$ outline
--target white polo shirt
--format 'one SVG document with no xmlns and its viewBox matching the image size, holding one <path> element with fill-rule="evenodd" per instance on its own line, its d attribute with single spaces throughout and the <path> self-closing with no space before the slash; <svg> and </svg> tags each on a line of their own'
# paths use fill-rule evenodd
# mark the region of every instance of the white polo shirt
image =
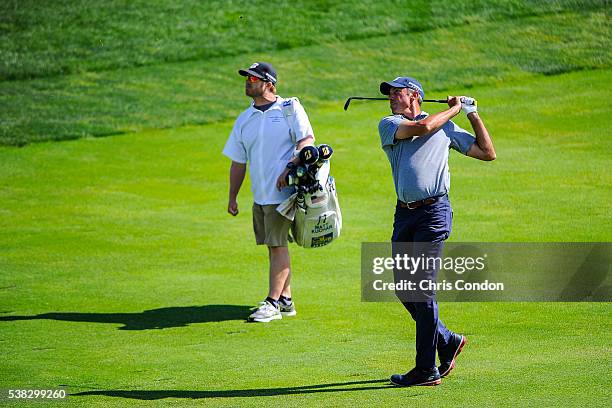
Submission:
<svg viewBox="0 0 612 408">
<path fill-rule="evenodd" d="M 277 96 L 276 102 L 263 113 L 252 105 L 238 116 L 229 137 L 223 150 L 223 154 L 238 163 L 249 163 L 249 168 L 254 202 L 261 205 L 274 204 L 279 204 L 291 195 L 293 189 L 288 187 L 279 192 L 276 187 L 276 181 L 285 169 L 286 165 L 291 158 L 295 147 L 290 134 L 289 120 L 293 121 L 293 128 L 296 133 L 296 142 L 308 136 L 314 136 L 312 128 L 305 110 L 297 100 L 293 100 L 295 114 L 285 118 L 282 109 L 283 97 Z"/>
</svg>

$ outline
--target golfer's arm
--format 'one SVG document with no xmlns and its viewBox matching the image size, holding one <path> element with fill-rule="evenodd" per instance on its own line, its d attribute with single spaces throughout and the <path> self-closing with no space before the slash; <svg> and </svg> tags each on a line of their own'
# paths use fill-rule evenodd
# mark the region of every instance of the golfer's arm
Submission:
<svg viewBox="0 0 612 408">
<path fill-rule="evenodd" d="M 461 105 L 458 105 L 441 112 L 431 115 L 424 119 L 415 121 L 406 120 L 400 123 L 395 135 L 395 139 L 405 139 L 426 135 L 431 133 L 439 129 L 447 122 L 461 111 Z"/>
<path fill-rule="evenodd" d="M 467 156 L 473 157 L 485 161 L 491 161 L 496 159 L 496 153 L 490 136 L 482 120 L 477 112 L 468 114 L 468 118 L 474 131 L 476 137 L 476 141 L 467 152 Z"/>
<path fill-rule="evenodd" d="M 246 171 L 246 164 L 233 161 L 230 168 L 230 180 L 229 197 L 230 201 L 236 200 L 238 194 L 245 177 Z"/>
</svg>

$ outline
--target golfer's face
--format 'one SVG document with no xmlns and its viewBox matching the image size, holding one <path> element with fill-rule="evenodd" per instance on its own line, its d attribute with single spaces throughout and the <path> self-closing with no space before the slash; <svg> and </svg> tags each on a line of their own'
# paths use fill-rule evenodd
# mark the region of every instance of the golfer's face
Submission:
<svg viewBox="0 0 612 408">
<path fill-rule="evenodd" d="M 389 94 L 390 108 L 393 113 L 400 113 L 404 111 L 410 104 L 410 95 L 407 88 L 391 88 Z"/>
<path fill-rule="evenodd" d="M 245 92 L 247 96 L 252 97 L 261 97 L 264 93 L 266 83 L 258 78 L 253 76 L 247 76 L 245 83 Z"/>
</svg>

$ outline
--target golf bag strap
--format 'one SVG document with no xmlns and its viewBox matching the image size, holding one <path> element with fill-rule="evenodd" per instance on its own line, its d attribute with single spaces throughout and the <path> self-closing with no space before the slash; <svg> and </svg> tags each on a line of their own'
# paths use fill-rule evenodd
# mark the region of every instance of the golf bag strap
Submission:
<svg viewBox="0 0 612 408">
<path fill-rule="evenodd" d="M 282 111 L 290 130 L 290 134 L 292 139 L 292 142 L 295 146 L 297 142 L 297 136 L 296 132 L 294 128 L 295 110 L 294 101 L 299 101 L 297 97 L 291 97 L 285 99 L 282 103 Z"/>
</svg>

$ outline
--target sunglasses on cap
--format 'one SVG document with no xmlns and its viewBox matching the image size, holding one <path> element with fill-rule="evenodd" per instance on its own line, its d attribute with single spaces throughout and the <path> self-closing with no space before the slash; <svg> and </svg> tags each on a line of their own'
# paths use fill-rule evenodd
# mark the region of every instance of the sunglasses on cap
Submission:
<svg viewBox="0 0 612 408">
<path fill-rule="evenodd" d="M 258 82 L 256 81 L 268 82 L 272 83 L 274 82 L 264 79 L 254 76 L 250 75 L 246 77 L 246 81 L 253 83 Z"/>
</svg>

